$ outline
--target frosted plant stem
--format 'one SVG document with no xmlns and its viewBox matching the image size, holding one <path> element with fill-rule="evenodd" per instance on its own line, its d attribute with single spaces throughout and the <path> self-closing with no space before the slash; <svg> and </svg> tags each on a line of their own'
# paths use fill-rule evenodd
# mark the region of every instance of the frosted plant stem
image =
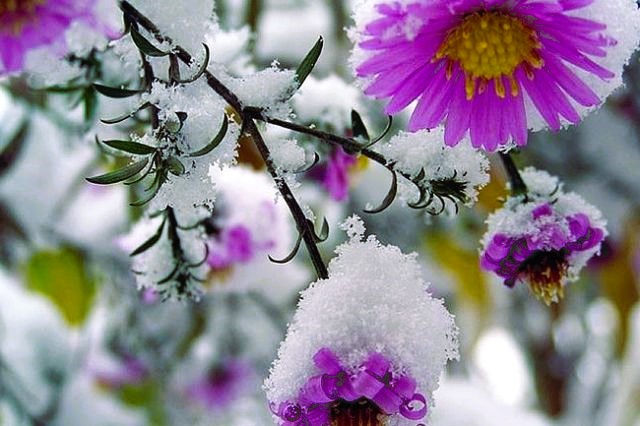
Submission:
<svg viewBox="0 0 640 426">
<path fill-rule="evenodd" d="M 527 187 L 518 170 L 510 154 L 501 152 L 499 154 L 510 181 L 511 185 L 511 191 L 513 196 L 526 195 L 528 191 Z"/>
<path fill-rule="evenodd" d="M 254 121 L 253 115 L 245 111 L 238 97 L 209 71 L 205 71 L 204 75 L 210 88 L 225 100 L 231 107 L 241 115 L 243 124 L 243 130 L 249 135 L 256 145 L 269 171 L 292 214 L 298 230 L 302 236 L 317 274 L 319 278 L 324 279 L 328 278 L 328 272 L 317 245 L 315 232 L 310 223 L 285 180 L 279 175 L 273 162 L 269 151 Z M 126 1 L 121 1 L 120 6 L 126 17 L 135 21 L 153 35 L 159 42 L 172 42 L 169 38 L 163 35 L 156 25 Z M 175 46 L 174 50 L 177 57 L 186 64 L 190 64 L 194 61 L 192 56 L 180 46 Z"/>
</svg>

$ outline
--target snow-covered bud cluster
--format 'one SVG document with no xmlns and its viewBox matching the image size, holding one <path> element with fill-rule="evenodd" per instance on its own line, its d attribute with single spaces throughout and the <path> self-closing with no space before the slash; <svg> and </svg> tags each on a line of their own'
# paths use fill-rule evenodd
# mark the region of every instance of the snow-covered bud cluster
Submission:
<svg viewBox="0 0 640 426">
<path fill-rule="evenodd" d="M 396 247 L 382 245 L 374 236 L 364 239 L 364 226 L 358 217 L 352 217 L 343 225 L 351 239 L 336 250 L 338 255 L 329 265 L 329 279 L 316 281 L 303 292 L 299 307 L 265 385 L 267 396 L 276 420 L 282 425 L 308 424 L 315 426 L 330 424 L 345 424 L 347 418 L 357 418 L 363 425 L 376 426 L 404 420 L 419 420 L 425 417 L 428 407 L 433 405 L 432 393 L 437 388 L 440 375 L 447 361 L 457 357 L 457 328 L 441 300 L 433 299 L 414 255 L 405 255 Z"/>
<path fill-rule="evenodd" d="M 473 205 L 477 199 L 478 191 L 489 182 L 489 163 L 484 154 L 465 144 L 460 146 L 448 147 L 443 144 L 443 128 L 433 130 L 410 133 L 402 132 L 391 139 L 388 143 L 380 145 L 379 150 L 396 170 L 411 178 L 411 181 L 400 181 L 401 194 L 413 208 L 427 208 L 432 212 L 443 212 L 447 204 L 445 200 L 456 206 L 460 203 L 469 206 Z"/>
<path fill-rule="evenodd" d="M 488 229 L 483 238 L 483 247 L 481 255 L 481 265 L 485 270 L 493 272 L 503 279 L 506 286 L 511 287 L 520 282 L 528 284 L 534 294 L 548 305 L 563 298 L 565 284 L 578 279 L 579 273 L 589 260 L 600 251 L 601 244 L 607 234 L 605 222 L 600 211 L 574 192 L 566 193 L 558 179 L 543 171 L 528 168 L 521 173 L 528 190 L 527 194 L 509 197 L 502 208 L 491 215 L 487 220 Z"/>
</svg>

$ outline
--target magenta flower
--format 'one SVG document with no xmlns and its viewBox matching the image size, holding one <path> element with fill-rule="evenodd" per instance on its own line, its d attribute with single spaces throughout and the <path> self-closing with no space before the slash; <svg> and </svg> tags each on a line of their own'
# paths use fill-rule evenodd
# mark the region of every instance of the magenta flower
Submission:
<svg viewBox="0 0 640 426">
<path fill-rule="evenodd" d="M 481 254 L 481 265 L 483 269 L 494 273 L 503 279 L 506 286 L 513 287 L 520 282 L 528 284 L 533 293 L 547 304 L 560 301 L 564 294 L 564 287 L 567 283 L 576 279 L 583 266 L 599 251 L 606 234 L 605 224 L 600 213 L 574 193 L 564 194 L 557 182 L 544 172 L 535 172 L 529 169 L 522 176 L 531 182 L 530 190 L 538 185 L 548 184 L 548 191 L 531 192 L 527 200 L 520 196 L 508 198 L 504 208 L 491 215 L 488 220 L 489 229 L 484 238 L 484 247 Z"/>
<path fill-rule="evenodd" d="M 334 353 L 328 348 L 322 348 L 314 355 L 314 363 L 321 373 L 308 379 L 296 401 L 283 402 L 276 406 L 272 404 L 272 412 L 282 420 L 281 425 L 286 426 L 308 425 L 306 426 L 347 425 L 354 424 L 368 426 L 382 425 L 380 417 L 398 414 L 406 419 L 413 420 L 420 420 L 426 415 L 427 409 L 426 399 L 422 394 L 416 393 L 416 381 L 408 376 L 393 377 L 390 363 L 381 353 L 372 353 L 365 361 L 357 372 L 349 373 L 342 365 Z"/>
<path fill-rule="evenodd" d="M 256 253 L 268 250 L 269 248 L 273 247 L 273 242 L 269 241 L 255 241 L 250 229 L 242 225 L 235 225 L 221 231 L 220 234 L 210 241 L 209 248 L 209 255 L 207 259 L 208 264 L 215 270 L 221 270 L 237 264 L 247 263 L 254 259 Z"/>
<path fill-rule="evenodd" d="M 248 363 L 238 360 L 230 360 L 217 367 L 210 370 L 206 376 L 193 384 L 188 388 L 187 393 L 189 397 L 210 409 L 223 409 L 231 404 L 247 390 L 253 378 L 255 373 L 253 369 Z"/>
<path fill-rule="evenodd" d="M 23 67 L 26 54 L 31 50 L 43 46 L 50 46 L 64 54 L 64 33 L 75 21 L 82 21 L 94 27 L 98 24 L 93 14 L 95 0 L 0 0 L 0 74 L 19 72 Z"/>
<path fill-rule="evenodd" d="M 357 162 L 357 158 L 348 154 L 347 155 L 342 148 L 338 147 L 332 150 L 326 163 L 318 166 L 311 170 L 310 176 L 319 181 L 334 201 L 343 201 L 347 199 L 349 190 L 349 176 L 350 170 Z"/>
<path fill-rule="evenodd" d="M 390 0 L 365 2 L 356 15 L 358 42 L 354 57 L 357 75 L 369 83 L 364 93 L 377 98 L 389 98 L 386 113 L 395 115 L 417 99 L 417 103 L 409 122 L 409 130 L 432 129 L 444 122 L 446 144 L 453 147 L 468 134 L 473 145 L 491 151 L 513 142 L 521 146 L 527 143 L 527 129 L 540 130 L 545 124 L 556 132 L 566 123 L 578 123 L 586 111 L 598 106 L 621 82 L 622 68 L 637 44 L 638 9 L 634 0 Z"/>
<path fill-rule="evenodd" d="M 129 385 L 139 384 L 147 378 L 149 374 L 149 371 L 143 362 L 139 359 L 129 355 L 127 355 L 122 358 L 121 363 L 116 370 L 106 371 L 97 371 L 95 374 L 97 381 L 103 386 L 114 389 Z"/>
</svg>

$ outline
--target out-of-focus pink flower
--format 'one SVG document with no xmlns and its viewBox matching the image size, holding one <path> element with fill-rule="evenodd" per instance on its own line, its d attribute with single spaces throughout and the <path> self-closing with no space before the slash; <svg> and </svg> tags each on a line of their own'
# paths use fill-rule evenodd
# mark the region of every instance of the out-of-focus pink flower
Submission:
<svg viewBox="0 0 640 426">
<path fill-rule="evenodd" d="M 94 14 L 95 0 L 0 0 L 0 75 L 22 71 L 24 64 L 25 57 L 30 50 L 43 46 L 49 46 L 62 56 L 66 52 L 64 36 L 66 30 L 75 22 L 83 22 L 94 28 L 102 28 L 107 33 L 106 27 L 102 27 Z"/>
<path fill-rule="evenodd" d="M 253 368 L 248 363 L 235 359 L 227 361 L 219 366 L 211 369 L 205 377 L 191 385 L 187 391 L 189 397 L 210 409 L 221 409 L 227 407 L 247 390 L 255 373 Z"/>
<path fill-rule="evenodd" d="M 326 164 L 320 165 L 313 169 L 310 173 L 311 178 L 319 181 L 332 198 L 336 201 L 344 201 L 348 197 L 349 183 L 349 174 L 350 170 L 357 162 L 357 158 L 348 154 L 341 148 L 337 147 L 331 152 Z"/>
</svg>

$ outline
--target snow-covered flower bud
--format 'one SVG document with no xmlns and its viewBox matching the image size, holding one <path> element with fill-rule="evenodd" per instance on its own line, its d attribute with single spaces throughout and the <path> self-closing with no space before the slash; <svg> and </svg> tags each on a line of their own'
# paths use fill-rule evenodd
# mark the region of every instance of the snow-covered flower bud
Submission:
<svg viewBox="0 0 640 426">
<path fill-rule="evenodd" d="M 364 241 L 364 227 L 358 218 L 352 217 L 343 225 L 352 239 L 337 249 L 338 256 L 329 264 L 329 279 L 316 281 L 303 293 L 299 307 L 265 385 L 268 399 L 275 418 L 281 425 L 291 426 L 301 424 L 316 426 L 354 424 L 346 422 L 356 420 L 356 424 L 370 426 L 386 425 L 390 422 L 414 424 L 425 417 L 429 407 L 433 405 L 432 394 L 438 385 L 439 377 L 447 361 L 457 357 L 457 329 L 452 318 L 440 300 L 432 299 L 414 254 L 406 256 L 395 246 L 383 246 L 373 235 Z"/>
<path fill-rule="evenodd" d="M 483 247 L 481 255 L 481 265 L 485 270 L 493 272 L 503 278 L 505 286 L 512 287 L 519 282 L 527 283 L 534 294 L 547 304 L 559 301 L 563 296 L 566 283 L 577 280 L 580 271 L 592 257 L 598 253 L 602 242 L 607 234 L 605 221 L 600 211 L 574 192 L 565 193 L 559 180 L 543 171 L 528 168 L 521 175 L 528 189 L 527 194 L 509 197 L 502 208 L 494 213 L 487 219 L 488 229 L 483 239 Z"/>
<path fill-rule="evenodd" d="M 473 205 L 477 199 L 478 191 L 489 182 L 489 163 L 484 154 L 466 144 L 448 148 L 443 142 L 444 129 L 440 127 L 431 131 L 421 131 L 414 133 L 400 132 L 387 143 L 380 146 L 379 150 L 398 171 L 412 178 L 413 184 L 409 183 L 400 186 L 401 193 L 407 200 L 410 206 L 418 208 L 429 208 L 429 211 L 442 212 L 446 206 L 445 199 L 454 204 Z"/>
</svg>

